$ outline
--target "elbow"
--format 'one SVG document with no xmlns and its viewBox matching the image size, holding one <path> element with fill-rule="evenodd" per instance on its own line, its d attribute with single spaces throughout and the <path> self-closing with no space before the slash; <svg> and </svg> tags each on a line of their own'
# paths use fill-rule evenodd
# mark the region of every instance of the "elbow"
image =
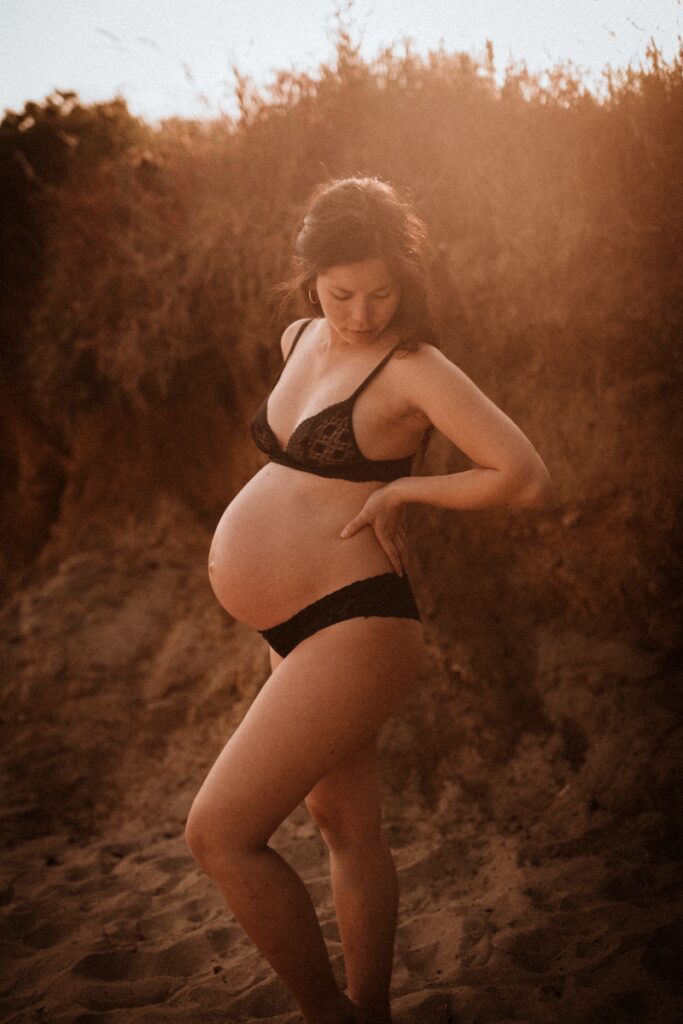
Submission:
<svg viewBox="0 0 683 1024">
<path fill-rule="evenodd" d="M 539 464 L 535 465 L 532 473 L 527 475 L 524 485 L 520 490 L 516 504 L 526 508 L 545 508 L 550 502 L 552 491 L 552 486 L 550 476 L 544 464 L 539 459 Z"/>
<path fill-rule="evenodd" d="M 530 508 L 543 508 L 549 504 L 552 491 L 550 476 L 546 467 L 542 460 L 534 453 L 533 457 L 522 460 L 515 467 L 510 469 L 506 488 L 507 494 L 506 504 L 511 507 Z"/>
</svg>

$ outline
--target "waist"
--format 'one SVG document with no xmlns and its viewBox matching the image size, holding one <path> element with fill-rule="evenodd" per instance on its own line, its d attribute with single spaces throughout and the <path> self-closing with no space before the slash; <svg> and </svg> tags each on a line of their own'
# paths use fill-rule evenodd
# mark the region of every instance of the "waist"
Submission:
<svg viewBox="0 0 683 1024">
<path fill-rule="evenodd" d="M 320 528 L 325 524 L 340 530 L 345 523 L 359 512 L 368 496 L 374 491 L 386 485 L 384 481 L 358 481 L 324 476 L 270 459 L 257 471 L 236 498 L 233 504 L 247 502 L 251 514 L 267 513 L 272 528 L 274 521 L 293 518 L 303 520 Z"/>
</svg>

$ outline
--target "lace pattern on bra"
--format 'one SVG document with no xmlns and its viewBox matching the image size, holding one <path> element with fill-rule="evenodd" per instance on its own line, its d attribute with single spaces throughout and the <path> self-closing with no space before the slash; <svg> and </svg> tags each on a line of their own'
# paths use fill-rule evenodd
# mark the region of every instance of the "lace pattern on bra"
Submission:
<svg viewBox="0 0 683 1024">
<path fill-rule="evenodd" d="M 251 424 L 251 432 L 255 444 L 274 461 L 321 475 L 339 477 L 354 480 L 389 480 L 411 474 L 412 455 L 397 459 L 372 460 L 365 457 L 359 447 L 353 430 L 352 415 L 354 402 L 360 393 L 387 362 L 395 349 L 396 345 L 366 377 L 351 396 L 324 409 L 300 422 L 296 427 L 283 450 L 269 423 L 267 412 L 268 397 L 262 402 Z M 278 376 L 278 380 L 304 328 L 306 323 L 298 333 Z"/>
</svg>

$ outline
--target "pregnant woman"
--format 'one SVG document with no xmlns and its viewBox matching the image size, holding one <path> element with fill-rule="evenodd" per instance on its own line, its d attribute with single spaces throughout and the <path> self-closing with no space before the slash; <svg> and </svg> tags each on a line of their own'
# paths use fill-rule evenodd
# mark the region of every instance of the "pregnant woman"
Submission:
<svg viewBox="0 0 683 1024">
<path fill-rule="evenodd" d="M 409 554 L 404 507 L 416 501 L 455 510 L 544 504 L 548 490 L 548 471 L 526 436 L 438 349 L 425 227 L 411 206 L 391 185 L 370 177 L 328 182 L 315 191 L 296 238 L 297 275 L 287 286 L 303 300 L 311 316 L 288 325 L 280 340 L 284 363 L 275 385 L 252 421 L 252 439 L 269 458 L 223 513 L 210 547 L 209 576 L 217 599 L 231 615 L 258 630 L 268 643 L 272 672 L 211 769 L 193 803 L 187 822 L 187 842 L 197 861 L 216 882 L 239 923 L 292 992 L 307 1024 L 391 1024 L 390 987 L 398 902 L 397 878 L 391 851 L 382 830 L 377 765 L 378 731 L 416 685 L 424 653 L 422 625 L 407 573 Z M 267 841 L 303 799 L 329 848 L 332 887 L 346 971 L 346 991 L 336 985 L 315 910 L 301 878 Z M 434 428 L 472 459 L 475 468 L 440 476 L 411 475 L 414 455 L 423 448 Z"/>
</svg>

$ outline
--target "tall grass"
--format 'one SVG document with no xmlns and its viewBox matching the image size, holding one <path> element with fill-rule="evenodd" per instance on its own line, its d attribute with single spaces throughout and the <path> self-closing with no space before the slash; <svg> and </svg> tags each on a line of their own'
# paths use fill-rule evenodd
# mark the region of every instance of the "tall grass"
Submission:
<svg viewBox="0 0 683 1024">
<path fill-rule="evenodd" d="M 172 118 L 156 130 L 130 116 L 121 100 L 85 108 L 73 94 L 58 94 L 6 117 L 0 129 L 0 172 L 11 187 L 4 247 L 15 257 L 13 294 L 1 307 L 8 342 L 2 364 L 5 390 L 67 449 L 73 418 L 111 400 L 132 411 L 174 401 L 196 366 L 209 367 L 221 397 L 241 422 L 279 366 L 279 321 L 269 288 L 288 274 L 290 236 L 312 186 L 329 175 L 376 174 L 409 189 L 431 229 L 439 255 L 439 283 L 448 321 L 442 348 L 527 429 L 551 464 L 560 501 L 602 508 L 615 493 L 629 491 L 647 503 L 652 521 L 666 524 L 681 470 L 671 442 L 681 368 L 683 213 L 683 47 L 669 64 L 653 44 L 641 69 L 607 73 L 599 96 L 563 65 L 535 77 L 523 65 L 506 67 L 503 85 L 497 85 L 491 47 L 482 60 L 441 49 L 422 57 L 406 46 L 364 60 L 347 32 L 340 31 L 334 59 L 312 75 L 282 71 L 264 90 L 237 76 L 238 116 L 203 124 Z"/>
<path fill-rule="evenodd" d="M 97 149 L 84 155 L 91 132 L 74 130 L 74 103 L 52 115 L 71 139 L 72 173 L 41 192 L 46 229 L 43 272 L 22 346 L 46 410 L 60 390 L 60 404 L 87 402 L 104 383 L 138 402 L 166 394 L 187 360 L 208 349 L 226 363 L 235 382 L 251 372 L 262 349 L 278 360 L 268 288 L 287 272 L 288 240 L 306 194 L 321 178 L 358 172 L 376 174 L 410 188 L 429 223 L 441 254 L 443 292 L 451 326 L 446 348 L 474 363 L 498 363 L 505 374 L 516 364 L 572 360 L 585 379 L 679 364 L 680 299 L 683 202 L 683 84 L 680 55 L 668 66 L 652 48 L 646 69 L 608 74 L 608 92 L 600 101 L 568 71 L 557 67 L 543 79 L 509 66 L 503 86 L 496 86 L 492 51 L 483 63 L 465 54 L 384 51 L 372 63 L 362 59 L 347 34 L 341 33 L 334 64 L 321 66 L 316 76 L 283 72 L 261 93 L 247 79 L 238 79 L 239 118 L 203 125 L 172 119 L 155 132 L 139 123 L 111 156 Z M 11 127 L 24 145 L 39 128 L 19 117 Z"/>
</svg>

